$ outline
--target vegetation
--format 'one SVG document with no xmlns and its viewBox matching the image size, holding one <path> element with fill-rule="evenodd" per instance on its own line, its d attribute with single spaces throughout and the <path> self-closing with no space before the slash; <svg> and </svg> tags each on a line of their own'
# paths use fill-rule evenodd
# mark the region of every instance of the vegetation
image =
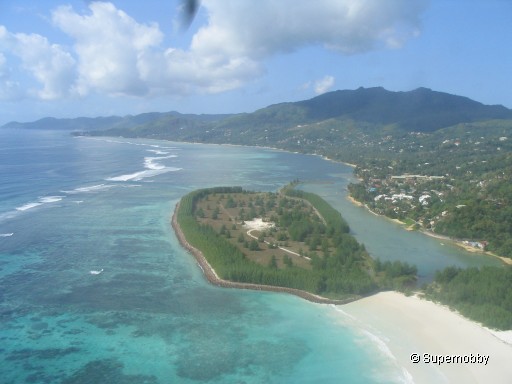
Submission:
<svg viewBox="0 0 512 384">
<path fill-rule="evenodd" d="M 409 135 L 399 140 L 393 138 L 388 145 L 395 147 L 391 153 L 384 153 L 376 148 L 374 158 L 362 161 L 354 171 L 363 182 L 350 185 L 348 189 L 354 198 L 364 203 L 374 212 L 404 221 L 413 222 L 415 228 L 434 232 L 470 242 L 481 248 L 503 256 L 512 257 L 512 241 L 509 236 L 512 231 L 512 136 L 512 122 L 495 121 L 482 123 L 466 124 L 426 135 Z"/>
<path fill-rule="evenodd" d="M 512 129 L 512 111 L 501 106 L 487 106 L 466 98 L 421 88 L 410 92 L 391 92 L 381 88 L 361 88 L 356 90 L 330 92 L 306 101 L 276 104 L 249 114 L 227 115 L 183 115 L 176 113 L 142 115 L 116 119 L 108 130 L 89 132 L 93 135 L 109 135 L 131 137 L 145 137 L 185 141 L 268 146 L 305 153 L 317 153 L 336 160 L 357 164 L 356 176 L 364 181 L 349 188 L 352 196 L 380 214 L 410 222 L 410 228 L 426 230 L 481 244 L 485 249 L 512 258 L 512 242 L 509 237 L 512 221 L 511 209 Z M 403 174 L 440 177 L 436 179 L 394 179 Z M 77 122 L 77 130 L 88 126 L 84 121 Z"/>
<path fill-rule="evenodd" d="M 349 233 L 349 227 L 338 212 L 317 195 L 294 190 L 290 187 L 284 189 L 282 193 L 258 193 L 243 191 L 238 187 L 221 187 L 195 191 L 183 197 L 177 217 L 179 224 L 189 243 L 202 251 L 206 258 L 221 278 L 232 281 L 295 288 L 331 298 L 340 298 L 350 294 L 364 295 L 383 288 L 402 288 L 414 285 L 416 278 L 416 269 L 401 263 L 392 263 L 396 268 L 383 267 L 384 263 L 375 263 L 360 244 Z M 263 220 L 268 224 L 258 229 L 251 228 L 246 225 L 255 219 Z"/>
<path fill-rule="evenodd" d="M 424 290 L 428 298 L 444 303 L 455 309 L 465 316 L 492 328 L 507 330 L 512 329 L 512 267 L 497 268 L 491 267 L 461 269 L 453 267 L 449 267 L 442 271 L 436 273 L 435 281 Z"/>
</svg>

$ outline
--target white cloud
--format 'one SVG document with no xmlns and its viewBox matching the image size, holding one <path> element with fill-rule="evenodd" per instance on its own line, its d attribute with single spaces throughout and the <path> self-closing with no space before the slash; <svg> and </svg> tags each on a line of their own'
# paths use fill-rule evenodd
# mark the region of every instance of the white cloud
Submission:
<svg viewBox="0 0 512 384">
<path fill-rule="evenodd" d="M 255 2 L 251 0 L 203 0 L 203 4 L 208 10 L 210 18 L 209 23 L 196 34 L 192 46 L 194 50 L 204 52 L 225 52 L 232 56 L 248 56 L 254 58 L 260 58 L 277 53 L 294 51 L 308 45 L 320 44 L 330 49 L 350 54 L 362 52 L 381 47 L 394 48 L 400 47 L 410 38 L 418 35 L 420 23 L 419 17 L 425 6 L 425 1 L 421 0 L 281 0 L 259 0 Z"/>
<path fill-rule="evenodd" d="M 32 96 L 45 100 L 57 99 L 69 94 L 69 86 L 74 76 L 74 60 L 70 54 L 57 44 L 50 44 L 47 39 L 37 34 L 9 33 L 4 26 L 0 26 L 0 45 L 11 59 L 15 57 L 20 63 L 22 68 L 42 86 L 38 88 L 30 88 L 25 90 L 21 84 L 11 78 L 14 70 L 7 61 L 6 55 L 2 55 L 1 71 L 2 83 L 1 95 L 5 98 L 19 98 L 24 93 L 28 96 Z"/>
<path fill-rule="evenodd" d="M 63 6 L 56 9 L 53 13 L 53 22 L 75 41 L 74 48 L 78 58 L 78 79 L 76 85 L 79 94 L 87 94 L 90 90 L 110 94 L 146 94 L 148 85 L 141 76 L 139 67 L 146 56 L 147 51 L 160 44 L 163 36 L 157 25 L 145 25 L 139 24 L 124 12 L 115 8 L 114 4 L 101 2 L 94 2 L 89 5 L 91 15 L 78 15 L 70 6 Z"/>
<path fill-rule="evenodd" d="M 208 17 L 207 22 L 195 33 L 188 49 L 163 46 L 163 34 L 157 24 L 142 24 L 109 2 L 90 2 L 87 14 L 79 14 L 69 6 L 59 7 L 52 12 L 52 23 L 72 39 L 74 46 L 65 48 L 49 42 L 45 37 L 34 34 L 12 34 L 0 26 L 0 48 L 6 47 L 0 61 L 1 97 L 11 94 L 14 88 L 23 89 L 8 72 L 13 66 L 13 57 L 20 61 L 22 69 L 31 75 L 39 87 L 30 86 L 29 96 L 45 99 L 97 93 L 108 95 L 131 95 L 136 96 L 173 94 L 178 95 L 221 92 L 239 87 L 262 75 L 265 71 L 264 60 L 273 55 L 296 51 L 307 46 L 320 45 L 343 54 L 354 54 L 380 48 L 400 48 L 405 42 L 419 33 L 419 16 L 424 8 L 424 0 L 266 0 L 203 0 L 202 5 Z M 335 79 L 327 77 L 313 86 L 318 94 L 331 87 Z"/>
<path fill-rule="evenodd" d="M 214 52 L 204 52 L 194 49 L 184 50 L 162 47 L 163 35 L 157 24 L 146 25 L 140 24 L 110 3 L 90 3 L 90 15 L 79 15 L 70 7 L 59 7 L 53 14 L 53 22 L 75 40 L 74 48 L 79 62 L 78 68 L 79 76 L 76 84 L 78 93 L 85 95 L 92 91 L 116 95 L 120 94 L 137 96 L 167 94 L 186 94 L 202 92 L 220 92 L 238 87 L 250 79 L 260 75 L 261 66 L 248 57 L 232 55 L 224 51 Z"/>
<path fill-rule="evenodd" d="M 335 80 L 336 79 L 332 76 L 326 76 L 321 79 L 316 81 L 314 89 L 316 94 L 322 94 L 328 91 L 333 87 Z"/>
</svg>

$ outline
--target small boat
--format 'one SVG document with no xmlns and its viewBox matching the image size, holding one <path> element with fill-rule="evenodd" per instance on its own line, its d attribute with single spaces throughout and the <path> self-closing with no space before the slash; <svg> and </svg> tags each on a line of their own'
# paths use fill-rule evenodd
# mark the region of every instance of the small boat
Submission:
<svg viewBox="0 0 512 384">
<path fill-rule="evenodd" d="M 99 270 L 92 270 L 91 269 L 90 274 L 94 275 L 98 275 L 102 273 L 103 271 L 103 269 Z"/>
</svg>

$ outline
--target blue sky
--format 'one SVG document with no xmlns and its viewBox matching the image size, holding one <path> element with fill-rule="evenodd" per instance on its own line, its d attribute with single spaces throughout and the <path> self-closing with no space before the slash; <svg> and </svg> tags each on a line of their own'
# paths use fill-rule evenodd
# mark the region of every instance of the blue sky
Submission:
<svg viewBox="0 0 512 384">
<path fill-rule="evenodd" d="M 227 113 L 250 112 L 274 103 L 307 99 L 327 91 L 378 86 L 394 91 L 406 91 L 421 87 L 466 96 L 486 104 L 501 104 L 512 109 L 512 0 L 202 0 L 198 14 L 188 29 L 180 27 L 179 0 L 124 0 L 105 2 L 78 0 L 0 0 L 0 125 L 10 121 L 32 121 L 46 116 L 65 117 L 122 115 L 156 111 L 178 111 L 184 113 Z"/>
</svg>

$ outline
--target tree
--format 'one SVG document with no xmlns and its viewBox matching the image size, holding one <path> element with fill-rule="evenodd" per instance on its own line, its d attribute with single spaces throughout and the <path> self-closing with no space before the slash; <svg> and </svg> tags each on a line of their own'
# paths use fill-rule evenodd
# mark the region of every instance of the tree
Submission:
<svg viewBox="0 0 512 384">
<path fill-rule="evenodd" d="M 286 265 L 286 266 L 291 268 L 293 265 L 292 259 L 287 255 L 284 255 L 283 258 L 283 264 Z"/>
<path fill-rule="evenodd" d="M 258 242 L 254 239 L 252 239 L 249 244 L 249 250 L 254 251 L 258 251 L 260 250 Z"/>
</svg>

